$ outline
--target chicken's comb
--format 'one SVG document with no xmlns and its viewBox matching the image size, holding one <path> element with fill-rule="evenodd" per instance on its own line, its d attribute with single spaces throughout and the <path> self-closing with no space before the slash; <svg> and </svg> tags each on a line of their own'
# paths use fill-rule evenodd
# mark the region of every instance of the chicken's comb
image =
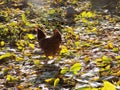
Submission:
<svg viewBox="0 0 120 90">
<path fill-rule="evenodd" d="M 53 30 L 54 34 L 57 33 L 61 34 L 59 33 L 61 32 L 57 29 Z"/>
</svg>

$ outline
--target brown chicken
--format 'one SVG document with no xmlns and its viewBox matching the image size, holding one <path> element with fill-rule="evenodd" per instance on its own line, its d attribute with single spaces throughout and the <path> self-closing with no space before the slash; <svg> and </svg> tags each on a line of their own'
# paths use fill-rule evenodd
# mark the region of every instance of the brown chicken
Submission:
<svg viewBox="0 0 120 90">
<path fill-rule="evenodd" d="M 43 31 L 39 28 L 37 28 L 37 36 L 40 47 L 44 52 L 44 53 L 47 58 L 49 56 L 53 56 L 54 57 L 59 50 L 60 52 L 60 48 L 59 47 L 61 43 L 62 39 L 61 38 L 61 33 L 56 29 L 57 30 L 53 30 L 54 34 L 54 35 L 49 38 L 46 38 L 46 36 Z"/>
</svg>

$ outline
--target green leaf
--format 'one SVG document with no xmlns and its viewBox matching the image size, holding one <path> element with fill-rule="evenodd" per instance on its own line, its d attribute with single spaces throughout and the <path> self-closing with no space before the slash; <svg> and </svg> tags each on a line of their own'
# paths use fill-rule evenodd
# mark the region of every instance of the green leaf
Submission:
<svg viewBox="0 0 120 90">
<path fill-rule="evenodd" d="M 6 80 L 9 82 L 13 81 L 17 81 L 18 79 L 13 76 L 9 75 L 7 75 Z"/>
<path fill-rule="evenodd" d="M 25 14 L 22 14 L 22 20 L 25 24 L 27 21 L 27 19 Z"/>
<path fill-rule="evenodd" d="M 113 51 L 117 53 L 118 51 L 119 53 L 119 49 L 117 48 L 113 48 Z"/>
<path fill-rule="evenodd" d="M 65 74 L 68 70 L 68 68 L 64 67 L 60 72 L 61 74 Z"/>
<path fill-rule="evenodd" d="M 75 43 L 76 47 L 79 47 L 80 46 L 80 42 L 78 41 L 76 42 Z"/>
<path fill-rule="evenodd" d="M 50 11 L 49 9 L 49 14 L 54 14 L 55 12 L 54 8 L 53 10 L 52 8 Z"/>
<path fill-rule="evenodd" d="M 113 59 L 108 57 L 108 56 L 103 55 L 102 60 L 105 61 L 111 61 Z"/>
<path fill-rule="evenodd" d="M 114 85 L 111 83 L 107 81 L 103 81 L 104 85 L 104 87 L 100 90 L 116 90 L 115 85 Z"/>
<path fill-rule="evenodd" d="M 120 60 L 120 55 L 119 55 L 115 57 L 117 60 Z"/>
<path fill-rule="evenodd" d="M 14 21 L 9 24 L 11 26 L 16 26 L 17 24 L 18 23 Z"/>
<path fill-rule="evenodd" d="M 5 28 L 6 26 L 7 25 L 0 24 L 0 28 Z"/>
<path fill-rule="evenodd" d="M 76 63 L 70 68 L 70 72 L 71 70 L 74 74 L 78 74 L 77 73 L 81 68 L 81 64 L 80 63 Z"/>
<path fill-rule="evenodd" d="M 57 80 L 56 78 L 54 82 L 54 86 L 55 88 L 58 84 L 60 80 L 58 77 Z"/>
</svg>

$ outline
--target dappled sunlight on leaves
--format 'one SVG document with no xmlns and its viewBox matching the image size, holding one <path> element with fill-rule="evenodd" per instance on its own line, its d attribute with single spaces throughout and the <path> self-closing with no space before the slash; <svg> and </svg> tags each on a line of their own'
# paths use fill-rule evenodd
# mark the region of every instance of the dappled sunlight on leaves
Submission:
<svg viewBox="0 0 120 90">
<path fill-rule="evenodd" d="M 12 89 L 29 90 L 44 90 L 42 89 L 49 90 L 63 90 L 114 90 L 119 89 L 120 83 L 119 77 L 120 75 L 120 27 L 119 16 L 112 15 L 112 13 L 106 10 L 102 12 L 96 10 L 92 10 L 92 6 L 90 1 L 82 0 L 53 0 L 53 2 L 45 0 L 16 0 L 18 1 L 12 0 L 4 0 L 0 2 L 0 9 L 1 7 L 0 14 L 0 82 L 1 80 L 0 87 L 2 89 L 7 89 L 14 90 Z M 46 57 L 43 52 L 39 46 L 39 43 L 37 39 L 36 30 L 38 26 L 42 29 L 42 31 L 48 33 L 48 37 L 55 34 L 51 32 L 55 29 L 57 29 L 61 32 L 62 40 L 60 48 L 59 53 L 57 53 L 55 57 Z M 70 12 L 72 17 L 67 17 L 68 12 L 66 10 L 70 7 L 74 9 L 74 13 Z"/>
</svg>

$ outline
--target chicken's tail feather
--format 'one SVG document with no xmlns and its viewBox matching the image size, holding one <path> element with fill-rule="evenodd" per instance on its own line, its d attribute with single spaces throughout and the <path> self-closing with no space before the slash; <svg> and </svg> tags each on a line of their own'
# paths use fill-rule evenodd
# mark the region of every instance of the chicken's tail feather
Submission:
<svg viewBox="0 0 120 90">
<path fill-rule="evenodd" d="M 39 28 L 37 28 L 37 35 L 38 41 L 39 41 L 44 38 L 46 37 L 46 36 L 43 31 Z"/>
<path fill-rule="evenodd" d="M 60 42 L 62 41 L 61 36 L 61 34 L 59 30 L 55 29 L 54 31 L 53 29 L 54 34 L 53 37 L 56 37 L 54 38 Z"/>
</svg>

